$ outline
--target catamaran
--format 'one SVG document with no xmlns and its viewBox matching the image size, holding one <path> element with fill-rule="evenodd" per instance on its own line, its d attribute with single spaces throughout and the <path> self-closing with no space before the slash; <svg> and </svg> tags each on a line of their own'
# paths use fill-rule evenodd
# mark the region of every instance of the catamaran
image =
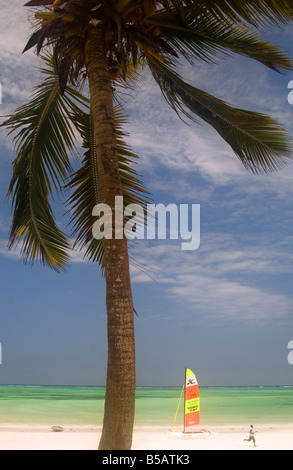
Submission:
<svg viewBox="0 0 293 470">
<path fill-rule="evenodd" d="M 180 398 L 179 402 L 173 423 L 171 433 L 171 437 L 183 437 L 191 438 L 206 435 L 210 435 L 210 432 L 205 430 L 200 430 L 196 428 L 200 423 L 200 400 L 199 385 L 195 374 L 190 369 L 186 368 L 185 371 L 185 381 L 182 389 Z M 180 407 L 182 399 L 184 393 L 184 423 L 182 432 L 174 432 L 174 427 Z"/>
</svg>

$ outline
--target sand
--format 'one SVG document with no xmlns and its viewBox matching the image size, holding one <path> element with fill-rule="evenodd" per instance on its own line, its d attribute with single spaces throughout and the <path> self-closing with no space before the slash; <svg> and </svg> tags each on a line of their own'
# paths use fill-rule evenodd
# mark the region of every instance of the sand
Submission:
<svg viewBox="0 0 293 470">
<path fill-rule="evenodd" d="M 252 443 L 244 442 L 249 430 L 247 426 L 209 427 L 210 435 L 193 438 L 180 438 L 175 434 L 171 434 L 167 428 L 157 428 L 135 427 L 132 450 L 168 450 L 172 451 L 181 450 L 248 450 L 252 451 L 261 450 L 293 450 L 293 423 L 292 426 L 274 425 L 256 426 L 256 435 L 257 446 L 255 449 Z M 97 450 L 100 434 L 100 429 L 85 427 L 66 426 L 63 433 L 55 433 L 50 430 L 50 426 L 18 426 L 0 425 L 0 450 Z"/>
</svg>

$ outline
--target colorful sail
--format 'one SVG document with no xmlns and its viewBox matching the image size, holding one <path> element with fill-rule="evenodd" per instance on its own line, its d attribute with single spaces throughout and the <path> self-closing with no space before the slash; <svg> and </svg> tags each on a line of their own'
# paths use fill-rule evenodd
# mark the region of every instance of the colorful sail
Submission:
<svg viewBox="0 0 293 470">
<path fill-rule="evenodd" d="M 195 425 L 199 425 L 200 421 L 200 403 L 199 386 L 195 375 L 190 369 L 186 369 L 185 386 L 185 429 Z"/>
</svg>

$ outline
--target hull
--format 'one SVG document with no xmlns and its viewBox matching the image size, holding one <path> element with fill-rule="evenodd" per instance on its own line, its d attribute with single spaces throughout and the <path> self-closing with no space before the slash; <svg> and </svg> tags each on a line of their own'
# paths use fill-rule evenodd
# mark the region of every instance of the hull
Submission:
<svg viewBox="0 0 293 470">
<path fill-rule="evenodd" d="M 183 432 L 177 431 L 169 431 L 169 438 L 174 440 L 179 439 L 188 440 L 190 439 L 207 438 L 211 436 L 211 434 L 209 431 L 205 430 L 200 430 L 198 431 L 191 432 L 187 432 L 181 431 Z"/>
</svg>

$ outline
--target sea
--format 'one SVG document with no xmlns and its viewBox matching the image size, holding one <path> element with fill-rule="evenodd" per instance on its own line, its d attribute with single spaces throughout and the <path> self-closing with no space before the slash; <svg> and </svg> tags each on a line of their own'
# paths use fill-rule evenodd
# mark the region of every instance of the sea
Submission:
<svg viewBox="0 0 293 470">
<path fill-rule="evenodd" d="M 0 385 L 0 425 L 25 426 L 29 425 L 49 426 L 53 425 L 91 427 L 95 428 L 102 426 L 104 407 L 105 387 L 5 385 Z M 200 388 L 201 402 L 201 425 L 205 427 L 247 424 L 262 425 L 293 425 L 293 386 L 281 387 L 204 387 Z M 183 422 L 183 398 L 180 403 L 181 389 L 176 387 L 138 387 L 136 393 L 136 410 L 135 425 L 139 427 L 180 427 Z"/>
</svg>

